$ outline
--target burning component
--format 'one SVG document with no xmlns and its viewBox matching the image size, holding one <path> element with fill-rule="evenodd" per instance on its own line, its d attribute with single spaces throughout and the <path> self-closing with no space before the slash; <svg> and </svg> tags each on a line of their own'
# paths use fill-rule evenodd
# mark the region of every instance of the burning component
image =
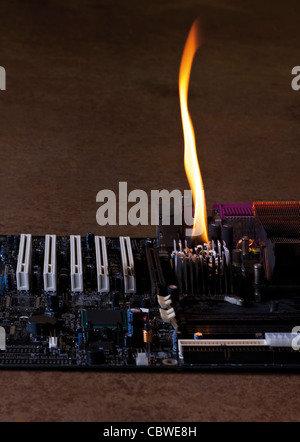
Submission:
<svg viewBox="0 0 300 442">
<path fill-rule="evenodd" d="M 2 274 L 0 294 L 0 328 L 9 330 L 5 352 L 0 354 L 0 367 L 53 367 L 122 369 L 139 367 L 185 369 L 249 367 L 265 368 L 300 367 L 300 353 L 294 345 L 298 335 L 292 334 L 300 323 L 300 287 L 299 274 L 300 218 L 299 203 L 258 203 L 241 205 L 221 204 L 213 206 L 212 220 L 207 220 L 203 185 L 198 162 L 193 128 L 187 105 L 189 78 L 194 55 L 200 44 L 199 27 L 195 21 L 188 36 L 180 66 L 179 85 L 181 113 L 184 136 L 184 163 L 194 200 L 194 224 L 192 232 L 185 235 L 181 229 L 157 230 L 157 238 L 108 238 L 87 234 L 85 240 L 78 236 L 62 237 L 0 236 L 0 270 Z M 43 288 L 42 267 L 47 278 Z M 254 220 L 258 226 L 255 234 Z"/>
</svg>

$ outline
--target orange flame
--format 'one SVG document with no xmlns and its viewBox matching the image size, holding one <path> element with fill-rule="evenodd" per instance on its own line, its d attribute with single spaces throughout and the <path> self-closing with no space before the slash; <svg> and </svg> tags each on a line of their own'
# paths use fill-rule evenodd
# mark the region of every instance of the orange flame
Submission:
<svg viewBox="0 0 300 442">
<path fill-rule="evenodd" d="M 194 56 L 201 43 L 199 22 L 197 19 L 191 27 L 184 49 L 181 61 L 179 75 L 179 93 L 184 140 L 184 164 L 186 173 L 193 196 L 194 208 L 194 220 L 192 236 L 198 237 L 201 236 L 203 241 L 208 243 L 206 206 L 203 183 L 198 161 L 196 147 L 194 130 L 187 103 L 188 99 L 188 91 L 190 75 L 192 65 Z"/>
</svg>

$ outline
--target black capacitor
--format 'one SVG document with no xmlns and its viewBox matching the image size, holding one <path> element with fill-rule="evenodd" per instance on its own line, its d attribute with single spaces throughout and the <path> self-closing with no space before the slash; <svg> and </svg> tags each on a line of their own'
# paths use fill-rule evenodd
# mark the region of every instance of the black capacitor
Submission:
<svg viewBox="0 0 300 442">
<path fill-rule="evenodd" d="M 99 365 L 105 363 L 105 357 L 103 349 L 100 349 L 98 343 L 92 343 L 94 344 L 90 345 L 88 349 L 86 354 L 87 358 L 87 364 L 90 365 Z"/>
<path fill-rule="evenodd" d="M 223 224 L 221 227 L 221 234 L 222 242 L 224 241 L 226 245 L 227 248 L 231 251 L 233 247 L 233 226 L 229 224 Z"/>
<path fill-rule="evenodd" d="M 221 226 L 218 224 L 212 223 L 208 225 L 208 232 L 209 240 L 211 241 L 213 240 L 216 244 L 218 240 L 221 241 Z"/>
<path fill-rule="evenodd" d="M 264 270 L 262 265 L 263 264 L 257 263 L 253 265 L 254 271 L 254 283 L 257 284 L 262 284 L 263 280 L 263 276 Z"/>
<path fill-rule="evenodd" d="M 249 253 L 249 238 L 245 236 L 242 239 L 242 254 L 243 256 L 247 256 Z"/>
<path fill-rule="evenodd" d="M 175 304 L 179 301 L 179 290 L 178 286 L 174 285 L 169 285 L 167 289 L 168 296 L 169 295 L 171 295 L 172 303 Z"/>
</svg>

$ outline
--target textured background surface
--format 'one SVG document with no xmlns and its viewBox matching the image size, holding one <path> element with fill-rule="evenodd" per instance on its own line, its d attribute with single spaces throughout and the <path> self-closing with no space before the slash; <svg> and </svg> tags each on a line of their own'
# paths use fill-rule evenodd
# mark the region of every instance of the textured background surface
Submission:
<svg viewBox="0 0 300 442">
<path fill-rule="evenodd" d="M 96 193 L 105 188 L 117 191 L 119 181 L 127 181 L 129 189 L 188 189 L 183 164 L 183 147 L 177 85 L 178 70 L 182 51 L 191 23 L 199 15 L 203 25 L 203 45 L 196 57 L 191 76 L 189 105 L 195 128 L 199 160 L 203 176 L 208 209 L 214 202 L 247 202 L 255 200 L 299 200 L 300 93 L 291 89 L 291 68 L 299 63 L 299 32 L 300 6 L 298 1 L 218 0 L 143 1 L 73 0 L 45 2 L 12 0 L 1 3 L 0 32 L 0 63 L 7 71 L 7 91 L 0 93 L 1 210 L 0 233 L 67 234 L 84 234 L 88 231 L 116 236 L 124 233 L 136 236 L 154 235 L 153 227 L 99 227 L 96 222 Z M 0 420 L 142 421 L 299 420 L 299 377 L 294 375 L 246 374 L 163 374 L 2 372 L 0 380 Z"/>
</svg>

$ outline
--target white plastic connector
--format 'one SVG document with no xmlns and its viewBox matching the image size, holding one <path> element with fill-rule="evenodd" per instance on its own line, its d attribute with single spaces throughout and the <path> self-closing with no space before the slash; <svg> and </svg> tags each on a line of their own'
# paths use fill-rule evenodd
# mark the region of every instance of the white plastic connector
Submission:
<svg viewBox="0 0 300 442">
<path fill-rule="evenodd" d="M 225 346 L 223 347 L 229 346 L 233 347 L 258 346 L 267 346 L 268 344 L 265 339 L 198 339 L 194 340 L 186 339 L 178 340 L 178 348 L 179 356 L 183 358 L 183 347 L 193 347 L 195 348 L 211 346 Z"/>
<path fill-rule="evenodd" d="M 55 292 L 57 287 L 57 274 L 56 251 L 56 235 L 45 235 L 45 242 L 44 265 L 44 274 L 43 272 L 44 280 L 44 290 L 48 292 Z"/>
<path fill-rule="evenodd" d="M 58 345 L 58 339 L 55 335 L 54 337 L 50 336 L 49 339 L 49 349 L 57 349 Z"/>
<path fill-rule="evenodd" d="M 19 251 L 17 266 L 16 276 L 17 282 L 17 289 L 20 290 L 26 290 L 26 291 L 30 289 L 31 260 L 32 250 L 32 238 L 31 234 L 21 234 L 20 240 Z"/>
<path fill-rule="evenodd" d="M 170 295 L 169 295 L 165 297 L 158 295 L 157 296 L 158 302 L 161 308 L 166 309 L 170 308 L 171 304 L 172 304 L 172 300 Z"/>
<path fill-rule="evenodd" d="M 83 277 L 82 260 L 81 241 L 81 237 L 78 235 L 70 235 L 70 266 L 71 288 L 71 292 L 83 292 Z"/>
<path fill-rule="evenodd" d="M 169 308 L 168 310 L 160 309 L 159 309 L 162 320 L 167 323 L 171 323 L 175 330 L 177 330 L 178 326 L 175 316 L 175 312 L 173 308 Z"/>
<path fill-rule="evenodd" d="M 225 295 L 224 297 L 224 301 L 225 301 L 232 304 L 242 306 L 244 305 L 244 300 L 241 298 L 237 296 L 229 295 Z"/>
<path fill-rule="evenodd" d="M 108 263 L 106 243 L 106 239 L 105 236 L 95 236 L 95 247 L 96 257 L 97 279 L 98 293 L 105 293 L 109 292 L 110 288 L 109 278 Z"/>
<path fill-rule="evenodd" d="M 292 346 L 292 342 L 295 337 L 297 337 L 297 333 L 281 332 L 275 332 L 271 333 L 265 333 L 265 338 L 268 345 L 272 347 L 290 347 Z"/>
<path fill-rule="evenodd" d="M 141 352 L 137 354 L 136 359 L 136 365 L 139 366 L 147 366 L 149 365 L 149 361 L 147 356 L 145 352 Z"/>
<path fill-rule="evenodd" d="M 134 263 L 130 237 L 119 237 L 120 243 L 122 261 L 124 281 L 124 293 L 136 293 L 136 281 L 134 267 Z"/>
</svg>

